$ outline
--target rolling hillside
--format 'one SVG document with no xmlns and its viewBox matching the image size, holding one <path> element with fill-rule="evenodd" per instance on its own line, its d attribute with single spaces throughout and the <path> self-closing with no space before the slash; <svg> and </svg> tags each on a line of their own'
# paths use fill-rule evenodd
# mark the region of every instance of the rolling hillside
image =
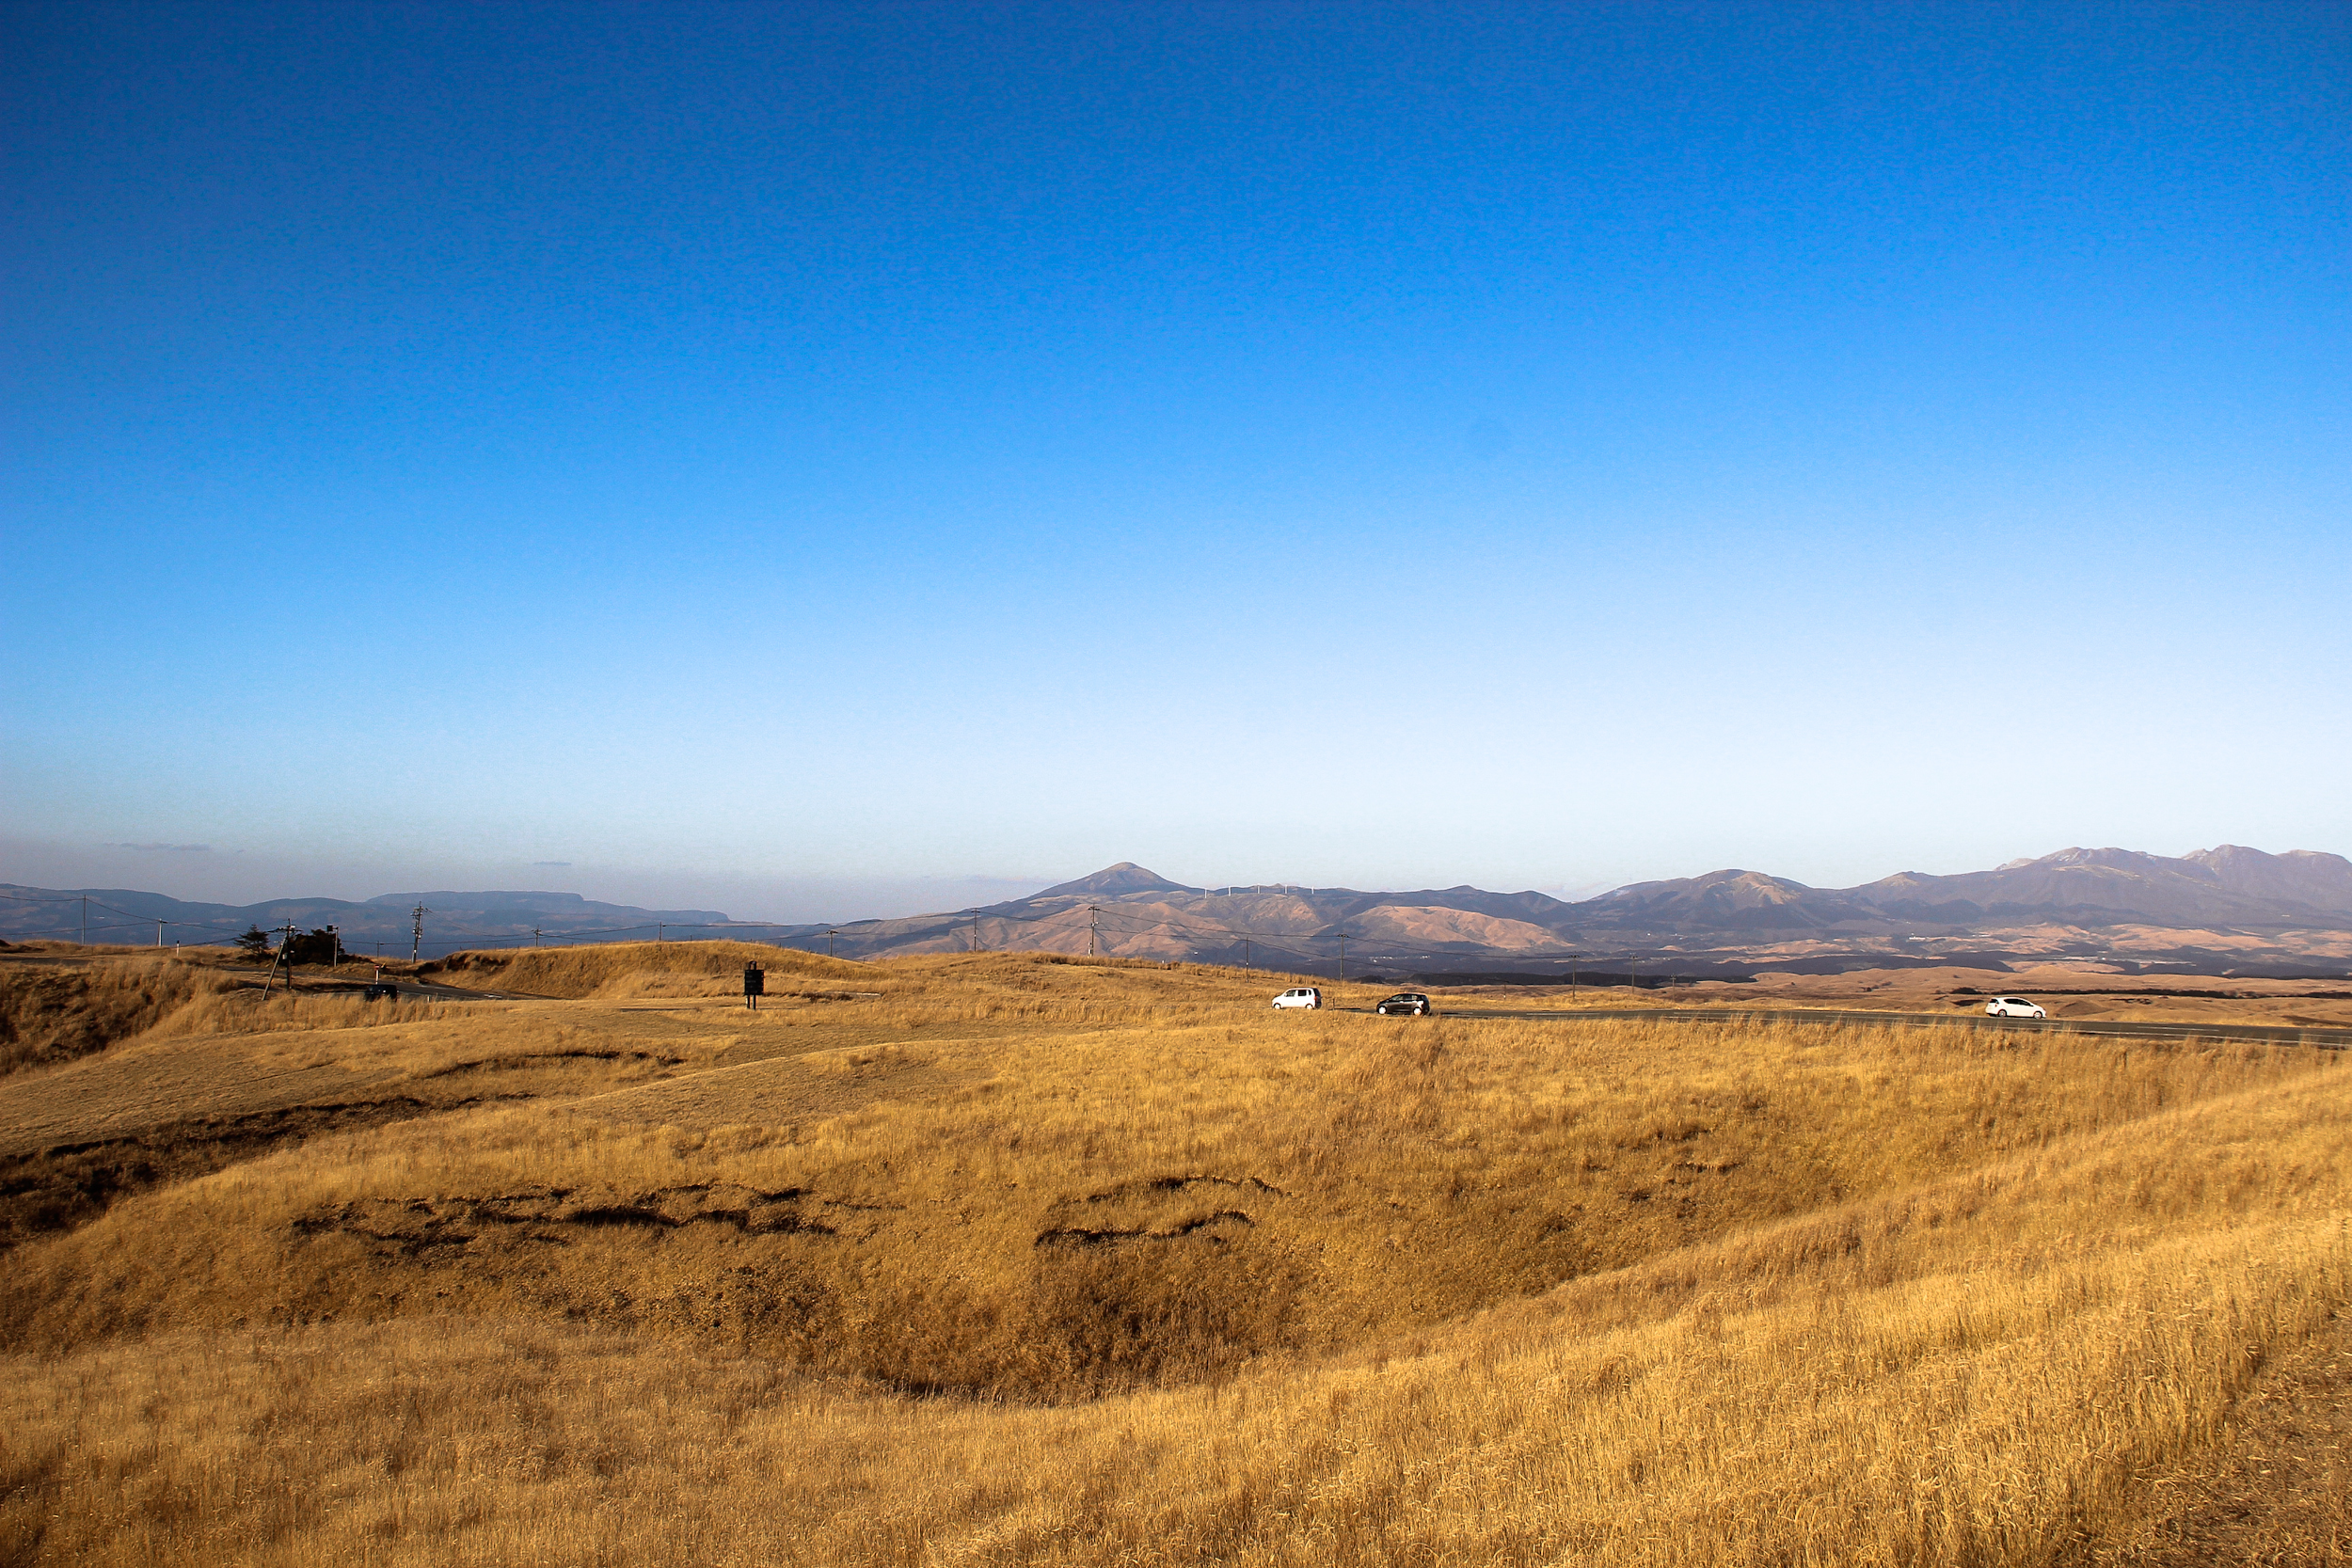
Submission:
<svg viewBox="0 0 2352 1568">
<path fill-rule="evenodd" d="M 0 1017 L 45 1021 L 55 1048 L 0 1063 L 0 1559 L 103 1565 L 744 1562 L 803 1568 L 1392 1563 L 1746 1568 L 1804 1562 L 1957 1568 L 2182 1568 L 2217 1561 L 2317 1562 L 2352 1529 L 2352 1407 L 2341 1398 L 2352 1287 L 2344 1058 L 2314 1049 L 1899 1027 L 1843 1017 L 1692 1022 L 1565 1001 L 1533 1016 L 1377 1018 L 1373 987 L 1331 986 L 1331 1012 L 1272 1014 L 1262 973 L 993 952 L 860 963 L 711 941 L 470 955 L 437 970 L 519 995 L 452 1003 L 263 992 L 215 955 L 0 955 Z M 751 1012 L 730 991 L 742 960 L 771 964 L 771 1005 Z"/>
</svg>

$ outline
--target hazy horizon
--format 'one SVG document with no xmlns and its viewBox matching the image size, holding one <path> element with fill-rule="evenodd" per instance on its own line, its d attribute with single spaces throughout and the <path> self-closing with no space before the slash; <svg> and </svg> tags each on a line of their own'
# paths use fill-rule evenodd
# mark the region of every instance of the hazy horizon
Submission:
<svg viewBox="0 0 2352 1568">
<path fill-rule="evenodd" d="M 0 881 L 40 887 L 129 888 L 189 901 L 244 905 L 275 899 L 319 897 L 360 902 L 430 885 L 479 891 L 571 893 L 590 901 L 658 909 L 715 908 L 739 921 L 801 924 L 937 913 L 1021 898 L 1120 863 L 1112 859 L 1086 868 L 1030 878 L 972 876 L 831 883 L 757 883 L 617 872 L 552 877 L 553 868 L 532 868 L 537 878 L 491 881 L 414 878 L 362 889 L 351 868 L 330 874 L 344 879 L 330 885 L 266 885 L 243 879 L 266 873 L 245 866 L 209 873 L 213 853 L 182 847 L 188 863 L 170 868 L 147 861 L 160 874 L 143 880 L 75 879 L 66 874 L 80 863 L 66 853 L 44 860 L 43 848 L 0 842 Z M 1463 879 L 1418 883 L 1319 882 L 1259 876 L 1199 879 L 1164 865 L 1140 864 L 1184 886 L 1215 888 L 1282 882 L 1299 886 L 1345 887 L 1375 893 L 1470 885 L 1499 893 L 1537 892 L 1573 903 L 1636 882 L 1668 880 L 1734 868 L 1773 875 L 1820 889 L 1859 885 L 1906 870 L 1944 875 L 1994 869 L 2004 862 L 1952 866 L 1897 865 L 1842 882 L 1814 880 L 1771 865 L 1728 863 L 1585 885 L 1534 886 L 1523 881 L 1472 882 Z M 2114 845 L 2174 858 L 2216 844 L 2169 850 Z M 2337 853 L 2322 846 L 2253 847 L 2276 854 L 2297 848 Z M 52 866 L 50 876 L 23 876 L 23 867 Z M 2060 845 L 2029 856 L 2004 856 L 2005 862 L 2057 852 Z"/>
</svg>

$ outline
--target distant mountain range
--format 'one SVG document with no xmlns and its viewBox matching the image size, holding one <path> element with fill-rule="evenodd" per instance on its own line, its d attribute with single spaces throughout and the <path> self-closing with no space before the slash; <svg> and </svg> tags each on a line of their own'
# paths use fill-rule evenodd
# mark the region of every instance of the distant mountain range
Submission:
<svg viewBox="0 0 2352 1568">
<path fill-rule="evenodd" d="M 2290 924 L 2340 923 L 2352 918 L 2352 861 L 2311 850 L 2274 855 L 2238 846 L 2224 846 L 2175 859 L 2119 848 L 2073 848 L 1980 872 L 1944 876 L 1904 872 L 1850 890 L 1820 890 L 1752 872 L 1724 870 L 1698 878 L 1636 884 L 1570 908 L 1579 927 L 1645 931 L 1777 930 L 1904 925 L 1969 925 L 2021 919 L 2099 925 L 2124 923 L 2201 926 L 2215 923 Z"/>
<path fill-rule="evenodd" d="M 247 906 L 193 904 L 128 890 L 89 890 L 92 941 L 136 941 L 162 919 L 167 941 L 220 940 L 249 925 L 340 926 L 352 950 L 405 953 L 416 904 L 428 906 L 424 952 L 541 941 L 730 935 L 862 958 L 980 948 L 1174 958 L 1329 973 L 1346 951 L 1352 971 L 1549 973 L 1574 967 L 1693 974 L 2077 958 L 2138 968 L 2338 975 L 2352 969 L 2352 863 L 2335 854 L 2220 847 L 2174 859 L 2122 848 L 2073 849 L 1950 877 L 1905 871 L 1852 889 L 1821 889 L 1745 869 L 1629 885 L 1583 902 L 1465 887 L 1390 893 L 1277 884 L 1211 887 L 1181 884 L 1129 862 L 1025 897 L 958 912 L 790 927 L 735 921 L 715 911 L 650 911 L 546 892 L 389 894 L 362 903 L 298 898 Z M 0 936 L 74 936 L 83 891 L 0 886 Z"/>
<path fill-rule="evenodd" d="M 1337 966 L 1343 934 L 1359 963 L 1409 973 L 1505 966 L 1540 973 L 1584 959 L 1640 972 L 1712 973 L 1765 967 L 1815 969 L 2060 957 L 2109 958 L 2129 967 L 2222 968 L 2340 973 L 2352 962 L 2352 862 L 2332 854 L 2223 847 L 2175 859 L 2119 848 L 2071 848 L 1981 872 L 1945 876 L 1905 872 L 1851 889 L 1820 889 L 1746 869 L 1630 885 L 1582 902 L 1464 887 L 1391 893 L 1284 885 L 1189 887 L 1128 862 L 1025 898 L 960 912 L 833 927 L 834 950 L 854 956 L 1008 947 L 1320 969 Z M 807 945 L 820 926 L 785 933 L 790 945 Z"/>
<path fill-rule="evenodd" d="M 48 889 L 0 883 L 0 938 L 78 940 L 86 926 L 92 943 L 227 942 L 252 925 L 269 931 L 292 923 L 302 930 L 336 926 L 349 952 L 405 958 L 410 949 L 417 906 L 424 905 L 422 954 L 437 957 L 460 948 L 608 935 L 615 941 L 652 939 L 660 934 L 712 935 L 730 925 L 725 913 L 704 910 L 653 910 L 591 901 L 574 894 L 516 891 L 399 893 L 358 902 L 320 897 L 285 898 L 241 906 L 184 901 L 151 893 L 120 889 Z"/>
</svg>

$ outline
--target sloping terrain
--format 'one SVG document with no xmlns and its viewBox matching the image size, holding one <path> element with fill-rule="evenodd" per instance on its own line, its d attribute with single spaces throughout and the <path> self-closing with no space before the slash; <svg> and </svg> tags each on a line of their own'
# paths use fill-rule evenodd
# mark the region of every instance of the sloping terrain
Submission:
<svg viewBox="0 0 2352 1568">
<path fill-rule="evenodd" d="M 1358 915 L 1351 924 L 1363 941 L 1375 946 L 1406 945 L 1417 951 L 1436 953 L 1454 947 L 1490 952 L 1556 948 L 1557 940 L 1552 933 L 1526 922 L 1446 908 L 1381 905 Z"/>
<path fill-rule="evenodd" d="M 2279 855 L 2229 845 L 2177 859 L 2119 849 L 2069 849 L 1982 872 L 1943 877 L 1907 872 L 1853 889 L 1821 889 L 1744 869 L 1630 885 L 1582 902 L 1466 888 L 1393 893 L 1308 887 L 1187 888 L 1132 863 L 978 911 L 856 923 L 838 928 L 841 950 L 858 956 L 1016 948 L 1231 962 L 1336 963 L 1342 933 L 1392 967 L 1432 969 L 1471 954 L 1498 963 L 1603 954 L 1626 965 L 1768 969 L 1794 963 L 1951 962 L 1972 955 L 2067 956 L 2211 971 L 2250 965 L 2286 972 L 2344 968 L 2352 952 L 2352 861 L 2306 850 Z M 803 945 L 828 927 L 784 931 L 782 941 Z"/>
<path fill-rule="evenodd" d="M 1271 1013 L 1268 977 L 1200 966 L 991 953 L 873 963 L 777 960 L 758 1012 L 729 995 L 739 949 L 644 945 L 463 957 L 439 968 L 472 988 L 545 998 L 408 1006 L 278 995 L 231 1032 L 145 1032 L 0 1080 L 11 1243 L 0 1257 L 0 1549 L 29 1562 L 399 1561 L 1127 1562 L 2086 1563 L 2211 1525 L 2149 1494 L 2151 1478 L 2225 1473 L 2249 1422 L 2352 1298 L 2352 1119 L 2333 1053 L 1808 1023 L 1795 1027 Z M 2279 1540 L 2337 1526 L 2306 1488 L 2277 1496 Z"/>
<path fill-rule="evenodd" d="M 2298 851 L 2274 856 L 2242 847 L 2225 846 L 2175 859 L 2120 849 L 2072 848 L 1984 872 L 1937 877 L 1909 872 L 1850 891 L 1849 896 L 1898 917 L 1944 922 L 2033 914 L 2075 920 L 2130 918 L 2180 925 L 2324 920 L 2352 915 L 2352 863 L 2338 856 Z"/>
<path fill-rule="evenodd" d="M 0 1075 L 26 1067 L 69 1061 L 150 1030 L 198 996 L 220 989 L 222 978 L 190 966 L 161 959 L 118 959 L 100 963 L 0 955 Z"/>
<path fill-rule="evenodd" d="M 1694 878 L 1635 884 L 1572 908 L 1580 925 L 1607 931 L 1675 933 L 1707 931 L 1780 932 L 1824 929 L 1842 923 L 1867 920 L 1872 912 L 1839 895 L 1753 872 L 1730 869 Z"/>
<path fill-rule="evenodd" d="M 1850 890 L 1822 889 L 1740 868 L 1630 885 L 1582 902 L 1466 887 L 1392 893 L 1287 885 L 1187 887 L 1131 863 L 984 909 L 811 926 L 740 924 L 714 911 L 652 911 L 587 902 L 571 894 L 451 892 L 385 895 L 362 905 L 302 899 L 230 910 L 113 890 L 97 894 L 102 941 L 151 920 L 196 921 L 174 936 L 221 942 L 243 922 L 341 923 L 347 949 L 371 956 L 403 953 L 408 910 L 421 903 L 433 911 L 424 950 L 730 935 L 855 958 L 992 951 L 1041 951 L 1335 972 L 1344 938 L 1393 972 L 1439 972 L 1467 960 L 1502 966 L 1599 956 L 1630 972 L 1733 971 L 1959 962 L 1974 958 L 2067 956 L 2155 968 L 2342 974 L 2352 968 L 2352 861 L 2307 850 L 2277 855 L 2228 845 L 2175 859 L 2120 849 L 2072 848 L 1983 872 L 1941 877 L 1906 872 Z M 76 894 L 0 886 L 0 932 L 75 934 Z M 127 925 L 111 909 L 139 913 Z"/>
</svg>

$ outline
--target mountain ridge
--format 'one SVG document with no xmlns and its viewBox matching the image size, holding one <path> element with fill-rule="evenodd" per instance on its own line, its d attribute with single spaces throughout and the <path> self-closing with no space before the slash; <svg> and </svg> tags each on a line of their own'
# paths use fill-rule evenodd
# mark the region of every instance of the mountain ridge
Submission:
<svg viewBox="0 0 2352 1568">
<path fill-rule="evenodd" d="M 275 898 L 241 905 L 190 900 L 133 889 L 50 889 L 0 882 L 0 939 L 74 938 L 81 930 L 80 900 L 88 897 L 90 936 L 95 942 L 142 942 L 154 938 L 161 921 L 167 942 L 227 942 L 249 925 L 271 930 L 291 923 L 305 929 L 336 925 L 348 950 L 360 954 L 381 946 L 388 954 L 405 955 L 415 932 L 413 908 L 426 905 L 423 949 L 438 955 L 458 942 L 577 937 L 612 929 L 659 935 L 663 926 L 699 927 L 731 924 L 721 911 L 653 910 L 590 900 L 579 895 L 516 891 L 445 891 L 382 895 L 362 901 L 313 896 Z"/>
<path fill-rule="evenodd" d="M 866 958 L 980 948 L 1034 948 L 1077 955 L 1313 964 L 1334 959 L 1343 941 L 1381 961 L 1423 963 L 1613 956 L 1624 958 L 1712 956 L 1726 964 L 1879 958 L 1908 963 L 1961 953 L 2040 953 L 2179 964 L 2352 960 L 2352 860 L 2310 849 L 2277 854 L 2228 843 L 2174 858 L 2117 847 L 2072 847 L 1981 871 L 1944 874 L 1904 871 L 1850 888 L 1821 888 L 1743 867 L 1634 883 L 1580 901 L 1468 886 L 1389 892 L 1272 883 L 1217 888 L 1181 883 L 1131 861 L 982 909 L 835 923 L 792 924 L 738 921 L 712 910 L 646 910 L 545 891 L 391 893 L 368 900 L 281 899 L 243 906 L 191 903 L 131 890 L 47 890 L 0 885 L 0 936 L 74 934 L 65 905 L 82 895 L 126 911 L 141 927 L 157 919 L 215 931 L 242 924 L 340 924 L 351 947 L 408 942 L 415 904 L 428 905 L 427 950 L 532 941 L 727 934 Z"/>
<path fill-rule="evenodd" d="M 1627 885 L 1581 902 L 1528 891 L 1505 894 L 1466 886 L 1390 893 L 1279 883 L 1216 888 L 1180 883 L 1133 861 L 980 911 L 851 923 L 832 928 L 836 950 L 868 956 L 1002 947 L 1238 963 L 1282 958 L 1336 965 L 1343 936 L 1378 962 L 1576 961 L 1581 956 L 1689 962 L 1705 954 L 1727 966 L 1794 962 L 1912 964 L 2006 953 L 2216 968 L 2224 963 L 2352 964 L 2352 861 L 2318 851 L 2267 852 L 2227 844 L 2177 859 L 2121 848 L 2072 847 L 1986 871 L 1951 874 L 1904 872 L 1850 888 L 1820 888 L 1743 867 Z"/>
</svg>

